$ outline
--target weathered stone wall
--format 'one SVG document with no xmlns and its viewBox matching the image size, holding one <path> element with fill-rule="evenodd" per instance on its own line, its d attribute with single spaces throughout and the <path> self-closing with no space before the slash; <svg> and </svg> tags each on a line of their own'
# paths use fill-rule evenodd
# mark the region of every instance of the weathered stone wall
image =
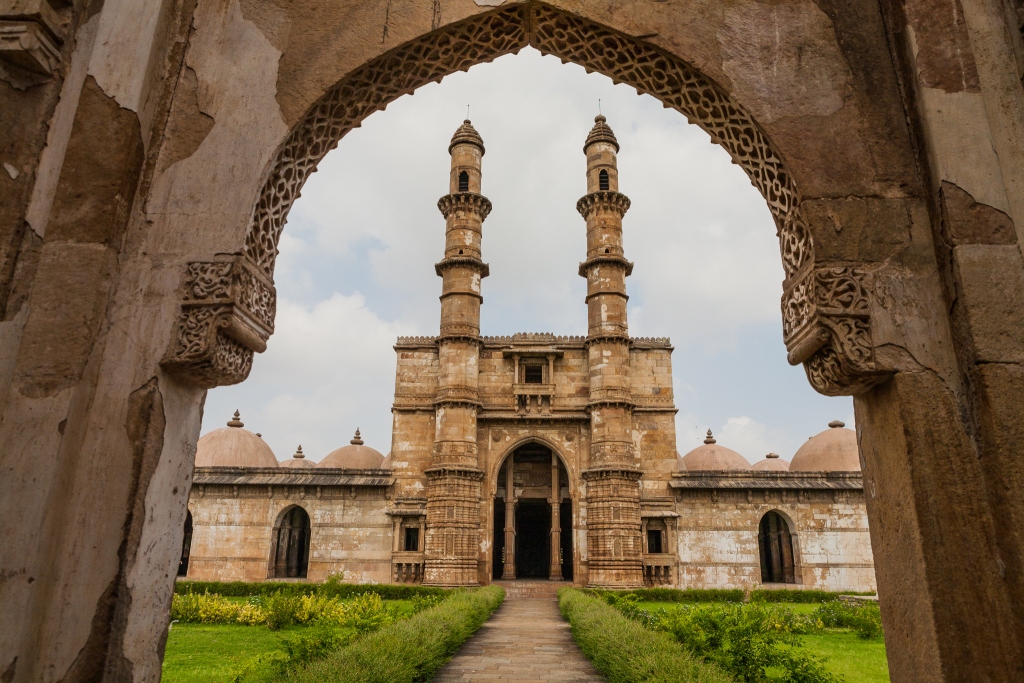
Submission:
<svg viewBox="0 0 1024 683">
<path fill-rule="evenodd" d="M 389 492 L 386 488 L 340 487 L 320 487 L 319 497 L 311 487 L 309 491 L 282 490 L 279 486 L 270 494 L 267 486 L 239 486 L 236 493 L 233 486 L 203 485 L 194 488 L 188 504 L 193 518 L 193 532 L 187 578 L 197 580 L 238 581 L 262 581 L 271 578 L 270 563 L 274 527 L 285 510 L 298 505 L 308 513 L 311 525 L 310 550 L 307 579 L 320 582 L 333 574 L 344 574 L 345 581 L 357 583 L 386 583 L 391 581 L 392 523 L 387 513 Z"/>
<path fill-rule="evenodd" d="M 854 394 L 893 681 L 1015 680 L 1024 677 L 1024 508 L 1019 457 L 1024 389 L 1021 330 L 1024 140 L 1021 37 L 1007 5 L 993 0 L 720 1 L 502 3 L 390 0 L 295 3 L 198 0 L 139 3 L 73 1 L 53 80 L 21 90 L 5 73 L 0 88 L 0 149 L 8 178 L 0 190 L 19 205 L 0 210 L 4 290 L 0 435 L 2 532 L 0 602 L 20 628 L 0 630 L 0 670 L 15 683 L 56 680 L 155 680 L 160 652 L 206 385 L 243 379 L 260 338 L 230 327 L 246 341 L 204 338 L 202 351 L 233 364 L 217 372 L 170 375 L 160 363 L 182 330 L 183 273 L 189 263 L 256 258 L 271 271 L 278 233 L 307 174 L 343 134 L 393 98 L 444 75 L 530 44 L 648 91 L 706 128 L 750 175 L 778 219 L 787 274 L 784 325 L 793 332 L 811 320 L 824 321 L 807 336 L 791 335 L 790 361 L 805 363 L 812 386 L 827 393 Z M 5 21 L 27 3 L 0 2 Z"/>
<path fill-rule="evenodd" d="M 758 545 L 758 528 L 762 517 L 769 511 L 779 512 L 789 523 L 793 540 L 798 588 L 838 591 L 874 591 L 876 585 L 866 509 L 861 491 L 793 491 L 690 490 L 677 493 L 675 509 L 680 515 L 677 521 L 677 549 L 679 556 L 679 586 L 685 588 L 758 588 L 762 582 Z"/>
</svg>

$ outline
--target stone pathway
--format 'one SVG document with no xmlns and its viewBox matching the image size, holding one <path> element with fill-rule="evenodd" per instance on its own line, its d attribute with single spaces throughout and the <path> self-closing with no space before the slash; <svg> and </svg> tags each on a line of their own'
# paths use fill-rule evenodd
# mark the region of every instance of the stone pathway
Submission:
<svg viewBox="0 0 1024 683">
<path fill-rule="evenodd" d="M 505 585 L 507 596 L 505 601 L 482 627 L 461 648 L 452 659 L 433 679 L 434 683 L 460 683 L 468 681 L 517 681 L 521 683 L 597 683 L 605 681 L 582 653 L 572 638 L 568 623 L 561 616 L 554 593 L 559 584 L 535 582 L 518 582 L 513 586 Z M 519 595 L 539 595 L 545 597 L 519 597 Z"/>
</svg>

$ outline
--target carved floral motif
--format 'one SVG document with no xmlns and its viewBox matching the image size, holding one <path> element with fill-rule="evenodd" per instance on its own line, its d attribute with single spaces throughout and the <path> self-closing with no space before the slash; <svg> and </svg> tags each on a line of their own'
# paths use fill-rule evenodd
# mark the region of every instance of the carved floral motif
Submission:
<svg viewBox="0 0 1024 683">
<path fill-rule="evenodd" d="M 165 369 L 205 388 L 241 382 L 248 376 L 254 352 L 262 352 L 273 329 L 276 306 L 276 294 L 274 288 L 244 256 L 237 256 L 231 259 L 206 262 L 194 262 L 186 265 L 182 287 L 182 308 L 178 323 L 176 336 L 162 363 Z"/>
</svg>

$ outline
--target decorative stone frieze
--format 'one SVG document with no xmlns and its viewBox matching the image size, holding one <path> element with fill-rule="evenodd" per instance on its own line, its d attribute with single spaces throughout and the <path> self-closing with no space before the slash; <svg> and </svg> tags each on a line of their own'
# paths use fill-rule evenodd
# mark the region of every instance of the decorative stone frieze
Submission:
<svg viewBox="0 0 1024 683">
<path fill-rule="evenodd" d="M 51 76 L 57 69 L 60 62 L 60 42 L 38 22 L 21 20 L 13 21 L 0 19 L 0 58 L 28 71 Z"/>
<path fill-rule="evenodd" d="M 205 388 L 239 383 L 249 375 L 254 352 L 262 352 L 273 329 L 276 310 L 276 292 L 271 280 L 243 255 L 237 255 L 223 260 L 190 263 L 186 266 L 182 284 L 181 309 L 173 340 L 161 364 L 165 370 Z"/>
<path fill-rule="evenodd" d="M 435 273 L 442 278 L 446 269 L 461 266 L 477 269 L 480 274 L 480 278 L 489 276 L 489 265 L 475 258 L 462 256 L 464 257 L 448 257 L 435 264 Z M 482 296 L 477 292 L 458 292 L 461 293 L 468 293 L 482 300 Z"/>
<path fill-rule="evenodd" d="M 479 216 L 480 221 L 486 219 L 492 209 L 492 205 L 489 199 L 479 194 L 467 192 L 458 193 L 445 195 L 438 200 L 438 208 L 446 219 L 460 212 L 472 212 Z"/>
<path fill-rule="evenodd" d="M 579 199 L 576 206 L 577 210 L 585 219 L 589 217 L 591 213 L 596 211 L 613 212 L 621 219 L 630 208 L 630 201 L 627 196 L 615 191 L 598 191 L 586 195 Z"/>
<path fill-rule="evenodd" d="M 603 265 L 611 265 L 623 268 L 625 277 L 631 275 L 634 264 L 621 256 L 610 254 L 606 254 L 589 258 L 585 261 L 579 264 L 578 273 L 581 277 L 586 277 L 591 267 Z M 623 292 L 623 296 L 628 297 Z"/>
<path fill-rule="evenodd" d="M 788 283 L 782 299 L 783 331 L 790 364 L 803 363 L 810 383 L 819 392 L 828 395 L 851 395 L 863 392 L 887 378 L 888 374 L 876 369 L 870 328 L 870 272 L 853 266 L 830 266 L 806 269 Z"/>
</svg>

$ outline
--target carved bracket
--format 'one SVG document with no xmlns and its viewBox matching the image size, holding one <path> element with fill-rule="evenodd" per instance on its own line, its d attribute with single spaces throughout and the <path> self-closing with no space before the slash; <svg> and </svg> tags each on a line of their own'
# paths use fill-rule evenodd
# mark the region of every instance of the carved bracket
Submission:
<svg viewBox="0 0 1024 683">
<path fill-rule="evenodd" d="M 273 329 L 276 306 L 276 291 L 271 281 L 253 262 L 243 255 L 233 255 L 222 260 L 189 263 L 186 267 L 182 287 L 182 304 L 174 339 L 161 364 L 164 369 L 204 388 L 236 384 L 246 379 L 250 371 L 254 352 L 263 352 Z"/>
<path fill-rule="evenodd" d="M 869 301 L 870 275 L 868 271 L 851 266 L 814 267 L 809 265 L 788 282 L 782 298 L 783 332 L 790 364 L 803 363 L 810 383 L 820 393 L 832 396 L 860 394 L 886 379 L 888 374 L 876 369 L 871 334 Z"/>
</svg>

